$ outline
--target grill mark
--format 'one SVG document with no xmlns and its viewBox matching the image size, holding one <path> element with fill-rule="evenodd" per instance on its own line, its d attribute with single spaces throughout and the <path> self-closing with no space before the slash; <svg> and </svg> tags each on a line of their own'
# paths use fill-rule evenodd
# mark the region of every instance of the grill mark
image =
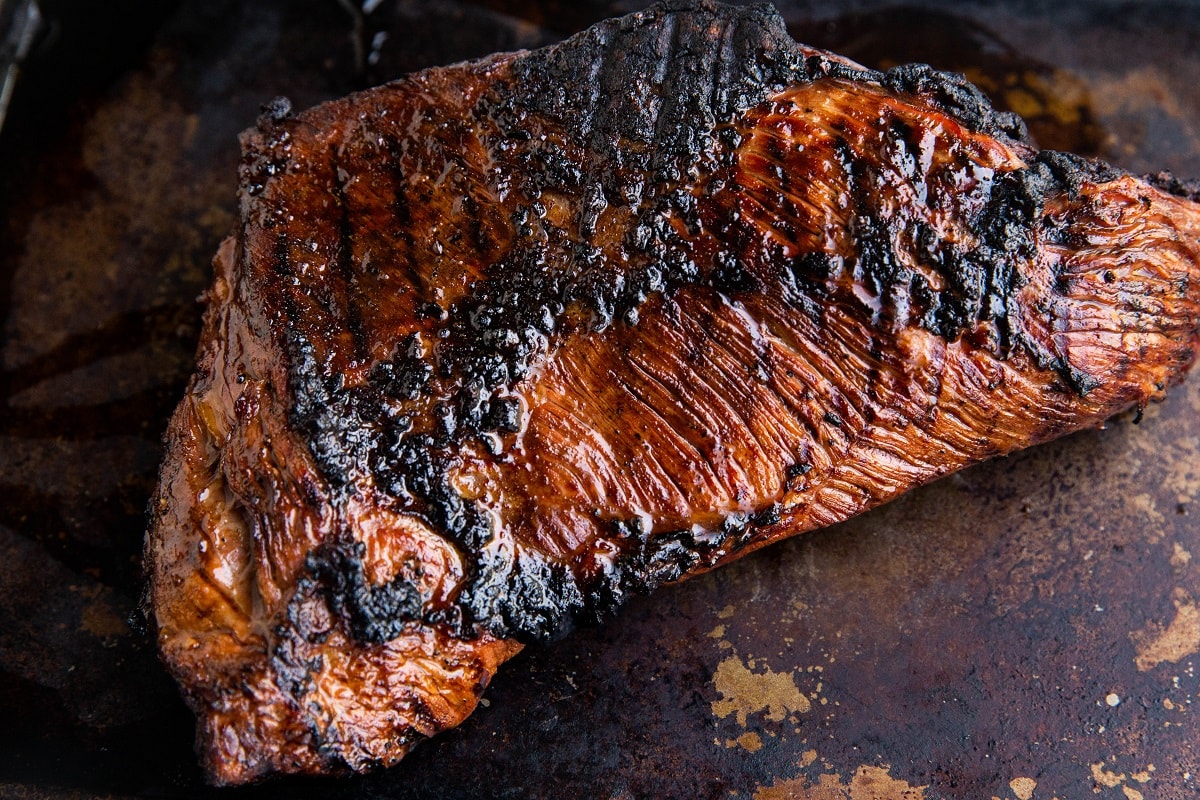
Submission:
<svg viewBox="0 0 1200 800">
<path fill-rule="evenodd" d="M 612 54 L 613 41 L 606 30 L 597 30 L 596 37 L 599 41 L 596 55 L 590 60 L 588 73 L 583 83 L 588 93 L 587 99 L 582 108 L 583 112 L 580 117 L 580 129 L 589 145 L 590 152 L 599 152 L 599 142 L 595 137 L 594 121 L 601 95 L 600 75 L 603 65 Z"/>
<path fill-rule="evenodd" d="M 786 224 L 793 221 L 797 223 L 802 222 L 797 214 L 789 220 L 785 220 L 778 212 L 778 207 L 771 202 L 774 198 L 763 198 L 758 191 L 747 190 L 739 199 L 740 210 L 744 215 L 750 212 L 746 206 L 756 206 L 759 214 L 753 215 L 757 219 L 768 220 L 769 227 L 762 231 L 787 251 L 797 251 L 801 249 L 800 237 L 796 235 L 796 231 L 783 231 L 778 229 L 778 225 Z M 813 205 L 812 210 L 816 212 L 823 210 Z"/>
<path fill-rule="evenodd" d="M 681 29 L 675 16 L 667 16 L 660 27 L 656 40 L 656 45 L 661 48 L 665 42 L 665 50 L 659 49 L 654 66 L 653 83 L 651 89 L 653 101 L 651 114 L 648 123 L 653 132 L 652 142 L 656 145 L 668 139 L 663 129 L 672 122 L 669 115 L 662 112 L 672 100 L 681 70 L 676 59 L 680 43 Z M 655 156 L 664 151 L 655 147 Z"/>
<path fill-rule="evenodd" d="M 723 18 L 720 22 L 721 32 L 717 40 L 718 44 L 716 55 L 712 64 L 712 85 L 710 91 L 710 107 L 715 110 L 725 106 L 724 87 L 732 83 L 732 74 L 734 54 L 733 45 L 733 36 L 737 23 Z"/>
<path fill-rule="evenodd" d="M 428 287 L 425 278 L 418 270 L 415 254 L 416 240 L 412 233 L 413 221 L 407 189 L 408 178 L 403 166 L 403 155 L 397 151 L 399 147 L 393 142 L 389 142 L 389 157 L 386 161 L 392 180 L 394 198 L 390 208 L 396 220 L 394 239 L 403 244 L 394 261 L 403 271 L 403 276 L 414 290 L 419 292 L 425 300 Z"/>
<path fill-rule="evenodd" d="M 333 189 L 340 211 L 338 222 L 338 241 L 334 260 L 345 288 L 345 324 L 352 337 L 355 361 L 366 361 L 370 354 L 367 337 L 364 331 L 363 315 L 358 300 L 363 293 L 354 290 L 357 283 L 353 246 L 354 229 L 346 183 L 342 176 L 343 172 L 336 154 L 336 149 L 331 149 L 330 167 L 333 177 Z"/>
</svg>

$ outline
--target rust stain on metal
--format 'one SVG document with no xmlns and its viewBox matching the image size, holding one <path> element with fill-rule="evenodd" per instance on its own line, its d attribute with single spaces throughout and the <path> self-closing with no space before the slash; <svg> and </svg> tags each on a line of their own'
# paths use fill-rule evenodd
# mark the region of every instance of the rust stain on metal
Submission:
<svg viewBox="0 0 1200 800">
<path fill-rule="evenodd" d="M 1175 120 L 1186 120 L 1188 115 L 1170 85 L 1170 81 L 1160 68 L 1152 66 L 1145 66 L 1120 76 L 1102 80 L 1091 95 L 1092 102 L 1100 114 L 1105 116 L 1118 114 L 1143 113 L 1151 109 L 1162 112 Z"/>
<path fill-rule="evenodd" d="M 1110 788 L 1118 787 L 1125 779 L 1125 775 L 1112 772 L 1104 768 L 1104 762 L 1098 762 L 1091 765 L 1091 771 L 1092 777 L 1096 784 Z"/>
<path fill-rule="evenodd" d="M 735 714 L 739 725 L 745 728 L 749 714 L 764 712 L 767 719 L 777 723 L 796 714 L 808 713 L 811 709 L 811 701 L 797 686 L 794 672 L 775 672 L 766 666 L 757 671 L 735 654 L 720 662 L 713 677 L 713 684 L 723 697 L 711 703 L 713 714 L 721 718 Z"/>
<path fill-rule="evenodd" d="M 763 745 L 762 738 L 756 733 L 752 731 L 747 731 L 737 738 L 737 739 L 727 743 L 727 746 L 738 746 L 750 752 L 756 752 L 762 749 Z"/>
<path fill-rule="evenodd" d="M 1136 783 L 1143 785 L 1149 783 L 1156 768 L 1154 764 L 1148 764 L 1144 769 L 1135 771 L 1131 773 L 1117 772 L 1107 768 L 1104 762 L 1097 762 L 1090 765 L 1091 776 L 1093 781 L 1093 791 L 1098 794 L 1105 789 L 1119 789 L 1127 800 L 1144 800 L 1144 795 L 1142 791 L 1129 784 Z"/>
<path fill-rule="evenodd" d="M 1165 516 L 1157 509 L 1154 497 L 1147 493 L 1142 493 L 1130 498 L 1132 508 L 1143 514 L 1150 525 L 1147 529 L 1147 533 L 1151 541 L 1155 541 L 1162 536 L 1162 527 L 1165 522 Z"/>
<path fill-rule="evenodd" d="M 1037 785 L 1037 781 L 1029 777 L 1017 777 L 1010 781 L 1009 786 L 1015 796 L 1019 800 L 1031 800 Z"/>
<path fill-rule="evenodd" d="M 817 776 L 815 782 L 804 776 L 786 780 L 779 780 L 767 787 L 760 787 L 753 796 L 754 800 L 925 800 L 927 786 L 913 786 L 890 775 L 891 766 L 869 766 L 863 765 L 856 770 L 848 783 L 844 782 L 843 777 L 835 773 L 823 773 Z"/>
<path fill-rule="evenodd" d="M 1148 671 L 1163 662 L 1175 663 L 1188 656 L 1200 651 L 1200 609 L 1185 590 L 1176 587 L 1172 598 L 1176 611 L 1175 616 L 1165 629 L 1155 623 L 1131 635 L 1137 649 L 1135 662 L 1139 671 Z"/>
</svg>

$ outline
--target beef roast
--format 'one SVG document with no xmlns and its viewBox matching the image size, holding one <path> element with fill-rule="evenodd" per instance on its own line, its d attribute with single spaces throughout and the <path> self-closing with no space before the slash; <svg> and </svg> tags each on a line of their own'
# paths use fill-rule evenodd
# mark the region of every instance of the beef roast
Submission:
<svg viewBox="0 0 1200 800">
<path fill-rule="evenodd" d="M 218 253 L 195 375 L 172 421 L 146 552 L 150 609 L 163 659 L 199 718 L 199 753 L 213 782 L 241 783 L 274 771 L 312 773 L 394 764 L 418 741 L 463 721 L 500 665 L 527 644 L 608 615 L 628 597 L 709 569 L 771 542 L 844 519 L 963 466 L 1078 430 L 1156 398 L 1192 364 L 1200 344 L 1200 210 L 1179 181 L 1138 179 L 1103 164 L 1034 148 L 1017 117 L 998 112 L 963 78 L 912 65 L 880 73 L 793 42 L 773 12 L 697 2 L 673 3 L 597 26 L 552 48 L 434 69 L 294 115 L 280 100 L 243 137 L 239 228 Z"/>
</svg>

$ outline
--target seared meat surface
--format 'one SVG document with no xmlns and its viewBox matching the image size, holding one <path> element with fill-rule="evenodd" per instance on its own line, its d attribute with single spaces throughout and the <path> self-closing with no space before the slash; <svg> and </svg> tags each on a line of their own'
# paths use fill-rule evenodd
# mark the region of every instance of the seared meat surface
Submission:
<svg viewBox="0 0 1200 800">
<path fill-rule="evenodd" d="M 163 658 L 198 717 L 200 755 L 213 782 L 238 784 L 274 771 L 313 773 L 394 764 L 415 744 L 470 715 L 494 671 L 527 642 L 552 639 L 576 623 L 605 617 L 628 596 L 704 571 L 773 541 L 844 519 L 963 466 L 1087 427 L 1156 398 L 1191 365 L 1200 346 L 1200 210 L 1177 182 L 1141 180 L 1099 163 L 1034 149 L 1017 118 L 997 112 L 962 79 L 912 65 L 881 74 L 793 42 L 770 12 L 685 1 L 607 23 L 550 48 L 432 70 L 295 115 L 276 102 L 243 138 L 240 228 L 218 253 L 196 374 L 172 421 L 146 552 L 150 608 Z"/>
</svg>

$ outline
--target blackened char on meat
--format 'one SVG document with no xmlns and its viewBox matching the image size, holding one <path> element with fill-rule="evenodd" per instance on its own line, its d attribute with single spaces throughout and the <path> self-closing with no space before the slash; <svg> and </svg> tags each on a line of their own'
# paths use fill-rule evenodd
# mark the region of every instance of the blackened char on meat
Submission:
<svg viewBox="0 0 1200 800">
<path fill-rule="evenodd" d="M 912 65 L 880 73 L 793 42 L 772 10 L 680 1 L 599 25 L 551 48 L 426 71 L 298 114 L 277 100 L 242 138 L 241 226 L 219 251 L 195 376 L 172 422 L 145 555 L 161 653 L 198 717 L 201 758 L 215 783 L 242 783 L 273 771 L 310 773 L 393 764 L 417 741 L 464 720 L 500 664 L 523 647 L 611 613 L 627 597 L 717 566 L 778 539 L 841 520 L 960 467 L 1083 428 L 1160 396 L 1194 361 L 1200 336 L 1200 218 L 1188 185 L 1161 174 L 1146 182 L 1099 163 L 1033 148 L 1019 119 L 997 111 L 963 78 Z"/>
</svg>

